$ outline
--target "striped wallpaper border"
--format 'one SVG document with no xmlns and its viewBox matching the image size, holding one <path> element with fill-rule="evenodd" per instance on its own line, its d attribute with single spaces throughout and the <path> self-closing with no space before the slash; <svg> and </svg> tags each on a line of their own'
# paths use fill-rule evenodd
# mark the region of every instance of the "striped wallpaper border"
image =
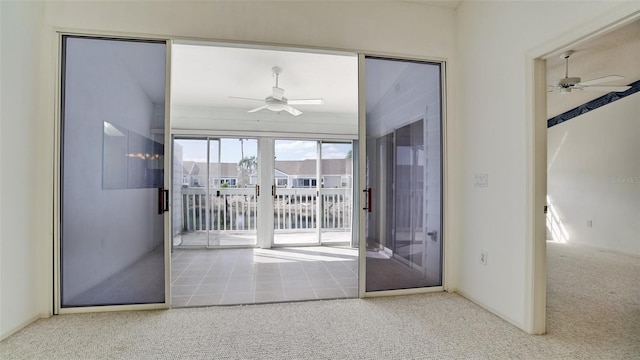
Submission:
<svg viewBox="0 0 640 360">
<path fill-rule="evenodd" d="M 608 104 L 616 101 L 640 91 L 640 80 L 628 85 L 632 87 L 624 92 L 612 92 L 597 98 L 593 100 L 568 111 L 547 120 L 547 127 L 549 128 L 564 122 Z"/>
</svg>

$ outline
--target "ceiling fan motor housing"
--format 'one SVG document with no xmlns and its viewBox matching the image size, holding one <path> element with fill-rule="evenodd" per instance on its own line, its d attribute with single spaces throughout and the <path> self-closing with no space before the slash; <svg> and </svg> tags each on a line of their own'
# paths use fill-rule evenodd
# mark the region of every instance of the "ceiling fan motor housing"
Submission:
<svg viewBox="0 0 640 360">
<path fill-rule="evenodd" d="M 274 111 L 280 111 L 284 110 L 287 105 L 287 99 L 283 97 L 282 96 L 282 100 L 275 99 L 274 97 L 270 96 L 265 99 L 265 101 L 266 105 L 269 110 Z"/>
<path fill-rule="evenodd" d="M 558 81 L 557 85 L 558 85 L 564 88 L 572 87 L 581 82 L 581 78 L 579 77 L 567 77 Z"/>
</svg>

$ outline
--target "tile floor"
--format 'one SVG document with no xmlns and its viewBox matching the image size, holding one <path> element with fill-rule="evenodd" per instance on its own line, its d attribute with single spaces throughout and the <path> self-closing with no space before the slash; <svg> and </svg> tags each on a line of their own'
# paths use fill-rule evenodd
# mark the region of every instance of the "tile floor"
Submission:
<svg viewBox="0 0 640 360">
<path fill-rule="evenodd" d="M 358 272 L 357 250 L 347 247 L 315 246 L 317 247 L 294 247 L 267 249 L 175 250 L 172 255 L 172 290 L 171 299 L 172 307 L 243 304 L 270 302 L 358 297 Z"/>
</svg>

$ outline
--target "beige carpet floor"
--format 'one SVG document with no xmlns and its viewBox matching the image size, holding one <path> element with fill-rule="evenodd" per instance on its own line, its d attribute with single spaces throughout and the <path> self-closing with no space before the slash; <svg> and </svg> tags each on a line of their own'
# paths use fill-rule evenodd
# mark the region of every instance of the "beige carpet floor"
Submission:
<svg viewBox="0 0 640 360">
<path fill-rule="evenodd" d="M 205 308 L 189 308 L 160 311 L 83 314 L 58 316 L 38 321 L 0 343 L 0 359 L 11 359 L 640 359 L 640 258 L 569 245 L 548 244 L 548 334 L 541 336 L 528 335 L 457 294 L 446 293 L 367 299 L 355 299 Z"/>
</svg>

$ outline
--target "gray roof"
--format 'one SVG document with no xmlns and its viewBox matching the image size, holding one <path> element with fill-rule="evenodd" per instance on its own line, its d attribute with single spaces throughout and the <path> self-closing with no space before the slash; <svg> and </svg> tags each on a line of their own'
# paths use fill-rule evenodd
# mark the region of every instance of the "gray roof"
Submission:
<svg viewBox="0 0 640 360">
<path fill-rule="evenodd" d="M 207 163 L 205 162 L 183 161 L 183 173 L 185 176 L 188 175 L 194 176 L 201 175 L 206 175 L 207 171 L 206 172 Z M 222 178 L 238 178 L 238 167 L 237 163 L 221 163 L 221 168 Z M 217 172 L 217 164 L 212 163 L 211 173 L 216 174 Z"/>
<path fill-rule="evenodd" d="M 284 161 L 275 160 L 275 168 L 279 171 L 288 175 L 309 176 L 315 176 L 316 172 L 316 159 L 308 159 L 306 160 Z M 351 174 L 351 159 L 322 159 L 322 171 L 323 175 L 340 175 Z M 183 161 L 183 171 L 184 175 L 190 175 L 194 176 L 201 175 L 206 175 L 206 170 L 207 162 Z M 237 178 L 239 170 L 237 163 L 221 163 L 222 178 Z M 213 172 L 217 171 L 217 167 L 213 166 L 211 170 Z"/>
<path fill-rule="evenodd" d="M 280 171 L 288 175 L 309 176 L 316 176 L 316 159 L 306 159 L 308 160 L 294 161 L 275 161 L 275 168 Z M 322 175 L 342 175 L 351 173 L 351 159 L 322 159 Z"/>
</svg>

